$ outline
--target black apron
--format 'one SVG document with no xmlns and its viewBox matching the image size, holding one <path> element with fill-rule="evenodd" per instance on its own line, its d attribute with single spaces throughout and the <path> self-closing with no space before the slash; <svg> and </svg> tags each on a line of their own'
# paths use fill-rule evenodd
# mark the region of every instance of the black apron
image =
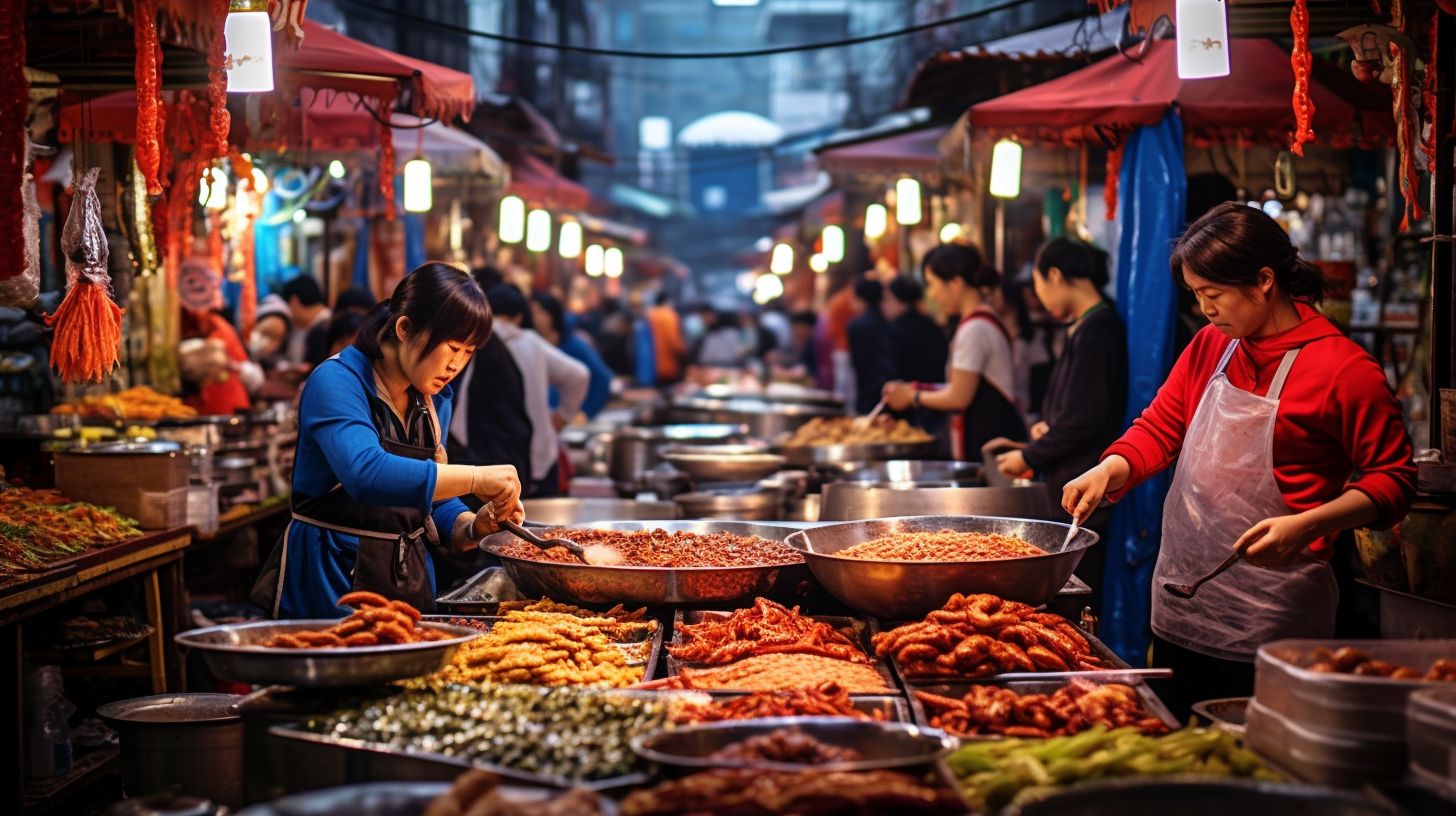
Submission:
<svg viewBox="0 0 1456 816">
<path fill-rule="evenodd" d="M 328 492 L 320 497 L 302 498 L 295 495 L 292 504 L 292 520 L 358 538 L 358 548 L 352 574 L 352 589 L 375 592 L 387 598 L 401 600 L 426 613 L 434 609 L 435 594 L 427 564 L 431 549 L 443 550 L 431 513 L 421 508 L 372 506 L 355 501 L 339 484 Z M 439 436 L 435 415 L 417 390 L 409 389 L 410 404 L 403 423 L 390 405 L 373 392 L 369 394 L 371 418 L 379 433 L 381 447 L 390 454 L 417 460 L 435 460 Z M 277 616 L 281 596 L 282 566 L 287 560 L 287 530 L 264 566 L 252 593 L 252 602 Z"/>
<path fill-rule="evenodd" d="M 980 455 L 981 447 L 991 440 L 1002 436 L 1014 441 L 1024 441 L 1029 437 L 1022 415 L 1010 399 L 983 374 L 971 403 L 965 408 L 961 415 L 952 417 L 952 434 L 954 457 L 962 461 Z M 992 323 L 1011 344 L 1011 337 L 999 319 L 984 310 L 976 310 L 963 319 L 962 323 L 980 319 Z"/>
</svg>

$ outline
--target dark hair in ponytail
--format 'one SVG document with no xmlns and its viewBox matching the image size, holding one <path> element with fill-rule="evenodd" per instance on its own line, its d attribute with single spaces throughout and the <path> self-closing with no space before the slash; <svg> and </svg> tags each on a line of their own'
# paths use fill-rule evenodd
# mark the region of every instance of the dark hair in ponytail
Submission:
<svg viewBox="0 0 1456 816">
<path fill-rule="evenodd" d="M 443 342 L 458 342 L 478 349 L 489 339 L 492 328 L 492 313 L 484 292 L 471 276 L 445 263 L 427 262 L 402 279 L 389 299 L 376 305 L 365 317 L 353 345 L 373 361 L 382 358 L 382 345 L 395 343 L 395 325 L 400 317 L 408 317 L 411 334 L 425 338 L 424 354 L 428 354 Z"/>
<path fill-rule="evenodd" d="M 925 255 L 922 267 L 926 274 L 931 274 L 945 283 L 958 278 L 968 285 L 980 289 L 990 289 L 1000 286 L 1000 272 L 986 263 L 979 249 L 969 244 L 951 243 L 938 246 Z"/>
<path fill-rule="evenodd" d="M 1238 202 L 1226 202 L 1215 207 L 1190 225 L 1173 249 L 1170 264 L 1175 281 L 1186 287 L 1185 270 L 1215 283 L 1240 287 L 1257 286 L 1260 270 L 1266 267 L 1272 270 L 1278 290 L 1291 298 L 1317 303 L 1324 298 L 1326 282 L 1318 267 L 1300 257 L 1284 231 L 1273 219 L 1261 210 Z"/>
<path fill-rule="evenodd" d="M 1048 240 L 1038 250 L 1035 261 L 1035 268 L 1044 276 L 1053 268 L 1058 269 L 1067 281 L 1082 279 L 1090 281 L 1094 287 L 1100 290 L 1106 287 L 1110 280 L 1107 253 L 1087 242 L 1065 236 Z"/>
</svg>

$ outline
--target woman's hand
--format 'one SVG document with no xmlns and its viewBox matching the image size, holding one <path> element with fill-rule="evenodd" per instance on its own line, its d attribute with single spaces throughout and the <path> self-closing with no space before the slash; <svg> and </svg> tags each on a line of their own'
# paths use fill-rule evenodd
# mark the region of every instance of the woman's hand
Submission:
<svg viewBox="0 0 1456 816">
<path fill-rule="evenodd" d="M 515 467 L 510 465 L 479 466 L 473 469 L 470 492 L 482 501 L 483 505 L 476 522 L 478 529 L 483 521 L 489 523 L 491 531 L 495 529 L 495 519 L 505 519 L 519 522 L 524 516 L 524 511 L 520 504 L 521 484 Z"/>
<path fill-rule="evenodd" d="M 886 404 L 889 409 L 897 411 L 902 411 L 907 409 L 912 405 L 916 390 L 913 384 L 901 381 L 890 381 L 882 388 L 882 395 L 886 400 Z"/>
<path fill-rule="evenodd" d="M 1234 545 L 1235 549 L 1243 553 L 1246 560 L 1253 565 L 1266 568 L 1275 568 L 1290 565 L 1320 535 L 1319 526 L 1306 512 L 1269 518 L 1257 523 L 1242 535 Z"/>
<path fill-rule="evenodd" d="M 1125 485 L 1130 474 L 1130 465 L 1120 456 L 1112 455 L 1065 486 L 1062 501 L 1062 508 L 1079 522 L 1085 520 L 1101 503 L 1107 492 L 1117 490 Z"/>
<path fill-rule="evenodd" d="M 480 512 L 475 515 L 472 526 L 472 535 L 476 541 L 500 530 L 497 519 L 502 517 L 498 514 L 494 515 L 483 506 Z M 510 512 L 504 515 L 504 519 L 520 525 L 524 520 L 524 506 L 518 498 L 514 503 Z"/>
<path fill-rule="evenodd" d="M 1049 424 L 1045 421 L 1039 421 L 1029 428 L 1029 437 L 1033 442 L 1039 440 L 1049 432 Z"/>
<path fill-rule="evenodd" d="M 1032 470 L 1027 463 L 1021 450 L 1017 449 L 996 456 L 995 465 L 1002 475 L 1012 479 L 1021 478 L 1029 478 L 1032 474 Z"/>
</svg>

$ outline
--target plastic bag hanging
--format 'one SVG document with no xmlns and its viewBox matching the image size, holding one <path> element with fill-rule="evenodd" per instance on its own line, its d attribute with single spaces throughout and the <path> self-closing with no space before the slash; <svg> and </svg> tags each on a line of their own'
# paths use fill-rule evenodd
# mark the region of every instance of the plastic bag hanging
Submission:
<svg viewBox="0 0 1456 816">
<path fill-rule="evenodd" d="M 61 235 L 61 247 L 64 254 L 69 291 L 58 309 L 45 319 L 54 329 L 50 361 L 63 383 L 102 382 L 118 364 L 123 310 L 111 300 L 108 266 L 108 247 L 103 226 L 100 202 L 94 191 L 100 168 L 91 168 L 76 182 L 74 199 Z"/>
</svg>

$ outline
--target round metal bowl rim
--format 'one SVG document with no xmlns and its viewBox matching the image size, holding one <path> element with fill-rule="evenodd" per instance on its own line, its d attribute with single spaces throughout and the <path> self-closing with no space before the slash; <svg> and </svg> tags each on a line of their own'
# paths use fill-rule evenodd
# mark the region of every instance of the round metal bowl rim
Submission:
<svg viewBox="0 0 1456 816">
<path fill-rule="evenodd" d="M 708 722 L 662 728 L 636 736 L 628 743 L 633 752 L 650 761 L 682 767 L 754 768 L 767 769 L 865 770 L 908 766 L 932 762 L 955 750 L 960 743 L 942 730 L 911 723 L 865 720 L 844 717 L 799 715 L 791 716 Z M 894 731 L 936 739 L 940 743 L 937 749 L 922 756 L 834 762 L 815 765 L 764 760 L 711 760 L 708 756 L 692 757 L 658 751 L 644 744 L 650 740 L 666 735 L 688 731 L 732 730 L 736 728 L 766 726 L 765 733 L 779 728 L 818 724 L 847 725 L 854 728 L 866 728 L 880 732 Z"/>
<path fill-rule="evenodd" d="M 543 565 L 553 567 L 565 567 L 575 569 L 606 570 L 616 570 L 640 572 L 680 572 L 775 569 L 798 566 L 805 562 L 725 566 L 692 566 L 672 567 L 623 565 L 615 566 L 545 561 L 504 554 L 496 550 L 498 546 L 493 544 L 480 548 L 504 560 L 531 565 Z"/>
<path fill-rule="evenodd" d="M 875 521 L 908 520 L 923 518 L 937 518 L 933 516 L 906 516 L 839 522 L 810 529 L 798 530 L 785 538 L 784 544 L 804 554 L 807 562 L 810 556 L 849 563 L 942 566 L 958 566 L 970 564 L 1027 561 L 1059 556 L 1094 546 L 1100 538 L 1095 531 L 1082 528 L 1069 547 L 1059 552 L 1042 552 L 1037 555 L 1015 556 L 1001 558 L 948 561 L 884 559 L 871 559 L 850 557 L 815 552 L 807 547 L 808 532 L 842 524 L 862 524 Z M 966 518 L 991 519 L 1014 522 L 1018 521 L 1059 526 L 1070 529 L 1070 524 L 1059 522 L 1009 517 L 967 516 Z M 1076 546 L 1082 539 L 1081 532 L 1085 532 L 1092 538 L 1082 546 Z M 795 539 L 802 536 L 806 546 L 799 546 Z"/>
<path fill-rule="evenodd" d="M 428 624 L 432 628 L 456 635 L 446 640 L 340 648 L 307 648 L 295 649 L 198 641 L 196 637 L 216 632 L 256 629 L 287 624 L 304 624 L 326 628 L 337 624 L 343 619 L 290 619 L 264 621 L 239 624 L 223 624 L 177 633 L 173 639 L 179 646 L 223 653 L 274 656 L 292 656 L 330 659 L 385 654 L 397 654 L 460 645 L 480 636 L 481 632 L 472 628 L 430 621 L 421 621 L 420 625 Z"/>
</svg>

